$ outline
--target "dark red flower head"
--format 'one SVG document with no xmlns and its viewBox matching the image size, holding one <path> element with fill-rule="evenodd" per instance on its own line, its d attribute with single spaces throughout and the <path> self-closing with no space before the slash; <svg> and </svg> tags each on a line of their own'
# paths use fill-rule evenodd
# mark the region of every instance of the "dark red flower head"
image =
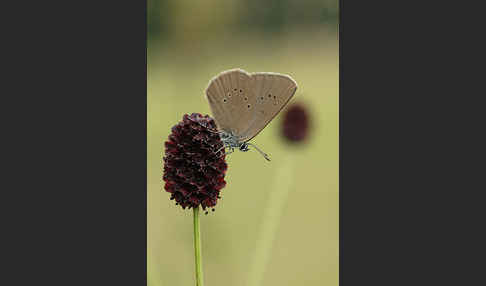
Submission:
<svg viewBox="0 0 486 286">
<path fill-rule="evenodd" d="M 207 115 L 203 116 L 197 112 L 190 115 L 183 115 L 183 120 L 172 128 L 172 132 L 165 143 L 164 171 L 163 178 L 165 182 L 165 190 L 171 194 L 170 200 L 175 199 L 176 203 L 181 205 L 183 209 L 187 208 L 195 208 L 201 205 L 203 209 L 210 207 L 214 207 L 220 197 L 220 191 L 226 184 L 224 179 L 227 168 L 224 155 L 220 152 L 216 153 L 223 145 L 218 134 L 215 133 L 216 125 L 213 119 Z"/>
<path fill-rule="evenodd" d="M 309 127 L 309 117 L 307 109 L 304 105 L 298 104 L 294 104 L 287 108 L 283 118 L 282 129 L 282 133 L 284 138 L 291 142 L 300 142 L 306 139 L 308 135 Z"/>
</svg>

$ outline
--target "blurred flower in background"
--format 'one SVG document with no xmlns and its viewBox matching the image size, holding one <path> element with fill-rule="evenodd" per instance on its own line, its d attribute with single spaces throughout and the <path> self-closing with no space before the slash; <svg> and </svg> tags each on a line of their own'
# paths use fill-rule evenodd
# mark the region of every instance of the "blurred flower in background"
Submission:
<svg viewBox="0 0 486 286">
<path fill-rule="evenodd" d="M 289 142 L 294 143 L 299 143 L 305 141 L 308 137 L 310 121 L 308 109 L 304 105 L 300 103 L 295 103 L 288 107 L 285 111 L 283 117 L 281 128 L 281 133 L 284 139 Z"/>
</svg>

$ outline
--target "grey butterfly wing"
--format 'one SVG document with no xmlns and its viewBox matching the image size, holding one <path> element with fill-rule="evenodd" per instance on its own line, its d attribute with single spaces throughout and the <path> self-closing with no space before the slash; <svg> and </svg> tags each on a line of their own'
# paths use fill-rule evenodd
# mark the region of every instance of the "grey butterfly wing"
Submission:
<svg viewBox="0 0 486 286">
<path fill-rule="evenodd" d="M 219 130 L 223 130 L 237 135 L 247 129 L 248 123 L 252 115 L 253 107 L 250 103 L 254 101 L 254 96 L 252 86 L 251 88 L 252 80 L 251 75 L 245 71 L 240 69 L 233 69 L 221 73 L 210 81 L 205 93 L 210 106 L 211 111 Z"/>
<path fill-rule="evenodd" d="M 297 88 L 297 84 L 290 76 L 276 73 L 265 73 L 255 73 L 251 74 L 252 82 L 251 84 L 254 96 L 253 103 L 255 107 L 253 111 L 252 117 L 248 123 L 246 129 L 239 134 L 238 140 L 241 142 L 245 142 L 250 140 L 254 137 L 269 124 L 274 117 L 278 114 L 294 95 Z"/>
</svg>

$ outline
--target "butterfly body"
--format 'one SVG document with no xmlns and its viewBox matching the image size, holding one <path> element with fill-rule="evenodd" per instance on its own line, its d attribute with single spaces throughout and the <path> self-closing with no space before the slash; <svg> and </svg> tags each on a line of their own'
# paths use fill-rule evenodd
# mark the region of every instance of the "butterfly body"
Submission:
<svg viewBox="0 0 486 286">
<path fill-rule="evenodd" d="M 297 88 L 297 84 L 290 76 L 276 73 L 249 73 L 240 69 L 233 69 L 221 73 L 211 80 L 206 90 L 206 95 L 212 112 L 217 125 L 220 137 L 226 147 L 230 149 L 231 153 L 237 148 L 241 151 L 245 152 L 249 150 L 249 146 L 253 146 L 258 151 L 269 161 L 269 157 L 254 145 L 248 142 L 258 134 L 274 118 L 293 96 Z"/>
<path fill-rule="evenodd" d="M 232 151 L 230 153 L 234 152 L 235 147 L 236 148 L 243 152 L 245 152 L 249 151 L 249 143 L 239 141 L 237 137 L 233 134 L 231 132 L 221 131 L 219 133 L 224 146 L 223 148 L 228 148 Z"/>
</svg>

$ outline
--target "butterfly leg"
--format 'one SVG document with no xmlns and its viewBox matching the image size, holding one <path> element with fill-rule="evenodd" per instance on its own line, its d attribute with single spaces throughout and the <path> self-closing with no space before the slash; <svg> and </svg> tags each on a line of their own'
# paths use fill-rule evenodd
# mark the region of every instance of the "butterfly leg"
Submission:
<svg viewBox="0 0 486 286">
<path fill-rule="evenodd" d="M 224 132 L 222 131 L 216 131 L 209 129 L 206 130 L 210 132 L 210 133 L 214 133 L 220 135 Z"/>
<path fill-rule="evenodd" d="M 214 153 L 219 153 L 220 151 L 225 149 L 226 146 L 222 145 L 224 146 L 220 148 Z"/>
<path fill-rule="evenodd" d="M 207 129 L 207 131 L 211 132 L 212 133 L 216 133 L 220 135 L 224 132 L 223 131 L 217 130 L 216 131 L 212 130 L 208 127 L 204 125 L 197 121 L 195 121 L 189 118 L 189 120 L 193 121 L 194 122 Z"/>
<path fill-rule="evenodd" d="M 252 146 L 268 161 L 271 161 L 269 156 L 253 144 L 251 143 L 246 143 L 247 145 Z"/>
<path fill-rule="evenodd" d="M 225 155 L 226 155 L 230 154 L 234 152 L 234 148 L 232 146 L 230 150 L 230 151 L 225 153 Z"/>
<path fill-rule="evenodd" d="M 232 147 L 230 147 L 230 151 L 226 152 L 222 152 L 219 156 L 219 157 L 223 157 L 222 156 L 230 154 L 234 152 L 234 148 Z M 224 149 L 227 146 L 223 146 L 223 147 L 219 149 L 216 153 L 217 153 Z"/>
</svg>

